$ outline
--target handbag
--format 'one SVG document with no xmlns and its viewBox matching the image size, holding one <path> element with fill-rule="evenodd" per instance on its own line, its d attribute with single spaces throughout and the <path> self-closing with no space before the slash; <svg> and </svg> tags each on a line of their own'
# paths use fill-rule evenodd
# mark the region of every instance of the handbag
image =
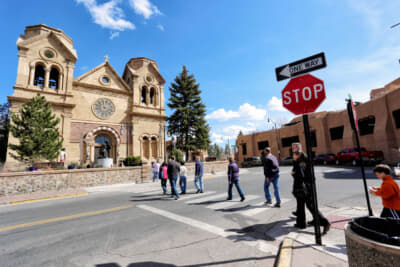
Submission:
<svg viewBox="0 0 400 267">
<path fill-rule="evenodd" d="M 394 168 L 394 172 L 395 176 L 400 177 L 400 163 L 397 163 L 399 164 L 395 167 Z"/>
</svg>

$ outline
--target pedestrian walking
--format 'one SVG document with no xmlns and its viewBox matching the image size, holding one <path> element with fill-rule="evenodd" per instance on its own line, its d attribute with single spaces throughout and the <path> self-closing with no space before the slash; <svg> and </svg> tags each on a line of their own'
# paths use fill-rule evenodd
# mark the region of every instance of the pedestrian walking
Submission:
<svg viewBox="0 0 400 267">
<path fill-rule="evenodd" d="M 163 191 L 164 196 L 167 192 L 167 188 L 168 172 L 167 164 L 164 162 L 163 162 L 160 168 L 159 173 L 159 178 L 161 182 L 161 186 L 163 190 Z"/>
<path fill-rule="evenodd" d="M 393 179 L 391 175 L 391 170 L 389 166 L 382 164 L 375 166 L 374 171 L 375 175 L 382 181 L 381 187 L 370 187 L 370 193 L 374 195 L 382 198 L 383 209 L 381 213 L 380 217 L 389 218 L 400 219 L 400 190 L 398 185 Z"/>
<path fill-rule="evenodd" d="M 155 161 L 157 162 L 153 162 L 153 182 L 154 182 L 159 179 L 159 171 L 160 167 L 159 160 Z"/>
<path fill-rule="evenodd" d="M 203 164 L 200 160 L 200 156 L 196 156 L 195 161 L 195 178 L 194 183 L 197 190 L 196 194 L 197 193 L 202 193 L 204 192 L 203 175 Z"/>
<path fill-rule="evenodd" d="M 311 167 L 307 163 L 307 156 L 301 151 L 295 151 L 293 154 L 293 164 L 292 175 L 294 179 L 293 194 L 295 195 L 297 202 L 297 208 L 296 215 L 297 215 L 295 227 L 302 229 L 307 228 L 304 204 L 313 216 L 313 220 L 307 224 L 311 226 L 314 225 L 315 218 L 318 216 L 320 224 L 323 228 L 323 236 L 329 231 L 331 225 L 327 218 L 318 210 L 315 214 L 314 205 L 314 201 L 312 192 L 312 188 Z"/>
<path fill-rule="evenodd" d="M 228 171 L 228 184 L 229 182 L 228 191 L 228 196 L 227 200 L 232 200 L 232 188 L 234 184 L 241 198 L 242 203 L 245 199 L 244 193 L 243 192 L 240 186 L 239 181 L 239 168 L 231 155 L 228 159 L 229 160 Z"/>
<path fill-rule="evenodd" d="M 264 151 L 264 156 L 262 157 L 262 161 L 264 169 L 265 180 L 264 181 L 264 189 L 266 201 L 265 203 L 268 204 L 272 204 L 272 197 L 270 193 L 269 188 L 269 187 L 272 182 L 274 189 L 274 193 L 276 201 L 274 207 L 278 207 L 279 208 L 281 207 L 281 203 L 279 187 L 279 176 L 280 178 L 279 169 L 279 164 L 277 159 L 271 152 L 271 150 L 268 146 Z"/>
<path fill-rule="evenodd" d="M 168 166 L 168 178 L 170 182 L 171 188 L 171 197 L 175 197 L 175 201 L 179 199 L 179 195 L 177 190 L 176 185 L 179 173 L 180 173 L 180 168 L 178 164 L 175 160 L 175 156 L 171 156 Z"/>
<path fill-rule="evenodd" d="M 179 185 L 181 190 L 181 194 L 186 194 L 187 176 L 187 168 L 183 165 L 185 165 L 185 162 L 181 162 L 180 172 Z"/>
</svg>

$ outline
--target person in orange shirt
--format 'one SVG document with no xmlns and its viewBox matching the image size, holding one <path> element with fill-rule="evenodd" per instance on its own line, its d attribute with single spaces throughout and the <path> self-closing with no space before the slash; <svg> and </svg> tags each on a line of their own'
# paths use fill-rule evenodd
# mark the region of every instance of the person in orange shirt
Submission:
<svg viewBox="0 0 400 267">
<path fill-rule="evenodd" d="M 374 167 L 374 172 L 377 177 L 383 181 L 380 187 L 371 187 L 370 190 L 371 193 L 382 198 L 383 207 L 384 207 L 380 216 L 381 217 L 400 219 L 400 190 L 398 185 L 393 179 L 390 175 L 391 171 L 390 167 L 386 165 L 381 164 Z"/>
</svg>

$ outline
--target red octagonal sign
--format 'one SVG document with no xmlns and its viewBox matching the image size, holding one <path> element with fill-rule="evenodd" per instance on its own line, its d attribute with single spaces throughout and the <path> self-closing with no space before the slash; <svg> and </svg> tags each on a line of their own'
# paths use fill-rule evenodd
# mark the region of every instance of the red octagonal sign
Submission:
<svg viewBox="0 0 400 267">
<path fill-rule="evenodd" d="M 324 85 L 323 81 L 309 74 L 305 74 L 305 75 L 297 77 L 291 79 L 282 92 L 282 96 L 283 106 L 290 111 L 296 115 L 314 112 L 320 105 L 326 97 Z"/>
</svg>

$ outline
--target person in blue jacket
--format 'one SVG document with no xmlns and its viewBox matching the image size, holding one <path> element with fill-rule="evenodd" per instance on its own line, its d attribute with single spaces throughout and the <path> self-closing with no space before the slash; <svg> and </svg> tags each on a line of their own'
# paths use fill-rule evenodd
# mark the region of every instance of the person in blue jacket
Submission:
<svg viewBox="0 0 400 267">
<path fill-rule="evenodd" d="M 242 201 L 246 200 L 243 192 L 240 186 L 239 181 L 239 168 L 232 156 L 229 157 L 228 174 L 228 180 L 229 184 L 228 191 L 228 196 L 227 200 L 232 200 L 232 188 L 234 184 L 241 198 L 241 202 Z"/>
<path fill-rule="evenodd" d="M 200 160 L 200 156 L 196 156 L 195 161 L 195 178 L 194 182 L 196 189 L 197 187 L 197 192 L 195 193 L 202 193 L 204 192 L 203 175 L 203 164 Z"/>
</svg>

